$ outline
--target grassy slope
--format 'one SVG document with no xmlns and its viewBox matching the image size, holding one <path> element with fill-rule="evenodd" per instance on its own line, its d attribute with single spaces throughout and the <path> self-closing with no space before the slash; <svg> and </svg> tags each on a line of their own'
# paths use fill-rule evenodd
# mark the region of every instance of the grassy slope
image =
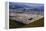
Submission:
<svg viewBox="0 0 46 31">
<path fill-rule="evenodd" d="M 9 23 L 9 28 L 20 28 L 24 27 L 22 28 L 27 27 L 43 27 L 44 25 L 44 18 L 40 19 L 29 24 L 28 25 L 20 23 L 16 21 L 10 20 Z"/>
</svg>

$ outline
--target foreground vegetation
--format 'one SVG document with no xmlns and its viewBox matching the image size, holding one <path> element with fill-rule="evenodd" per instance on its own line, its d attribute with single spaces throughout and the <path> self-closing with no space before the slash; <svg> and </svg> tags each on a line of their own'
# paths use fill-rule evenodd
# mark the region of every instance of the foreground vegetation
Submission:
<svg viewBox="0 0 46 31">
<path fill-rule="evenodd" d="M 28 25 L 26 24 L 21 23 L 14 20 L 9 20 L 9 28 L 13 28 L 11 29 L 16 28 L 23 28 L 27 27 L 25 28 L 30 27 L 43 27 L 44 25 L 44 18 L 43 18 L 41 19 L 40 19 L 29 24 Z"/>
</svg>

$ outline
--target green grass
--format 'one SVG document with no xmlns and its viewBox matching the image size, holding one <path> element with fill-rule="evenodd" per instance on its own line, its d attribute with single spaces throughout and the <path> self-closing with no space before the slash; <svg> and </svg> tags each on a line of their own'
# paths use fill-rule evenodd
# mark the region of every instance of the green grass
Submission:
<svg viewBox="0 0 46 31">
<path fill-rule="evenodd" d="M 16 28 L 23 28 L 27 27 L 25 28 L 30 27 L 43 27 L 44 25 L 44 18 L 43 18 L 41 19 L 40 19 L 29 24 L 28 25 L 26 24 L 21 23 L 14 20 L 9 20 L 9 28 L 13 28 L 11 29 Z"/>
</svg>

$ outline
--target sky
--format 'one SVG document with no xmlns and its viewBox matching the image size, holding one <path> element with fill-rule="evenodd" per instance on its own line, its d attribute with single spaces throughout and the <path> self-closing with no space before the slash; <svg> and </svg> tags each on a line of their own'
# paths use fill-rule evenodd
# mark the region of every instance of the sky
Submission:
<svg viewBox="0 0 46 31">
<path fill-rule="evenodd" d="M 23 3 L 19 2 L 21 3 L 17 2 L 9 2 L 9 9 L 14 9 L 19 10 L 28 9 L 26 10 L 30 9 L 31 10 L 32 9 L 34 11 L 44 11 L 44 4 L 40 4 L 32 3 Z"/>
</svg>

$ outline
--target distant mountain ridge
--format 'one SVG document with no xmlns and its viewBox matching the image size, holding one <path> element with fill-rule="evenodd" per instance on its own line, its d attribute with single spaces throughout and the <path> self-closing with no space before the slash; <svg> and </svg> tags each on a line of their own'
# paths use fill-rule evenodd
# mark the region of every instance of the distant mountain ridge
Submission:
<svg viewBox="0 0 46 31">
<path fill-rule="evenodd" d="M 11 9 L 15 10 L 13 9 L 17 10 L 16 9 L 18 10 L 21 9 L 19 10 L 23 9 L 21 10 L 25 9 L 31 11 L 29 10 L 38 11 L 44 11 L 44 4 L 39 4 L 27 3 L 18 3 L 10 2 L 9 5 L 9 9 Z"/>
</svg>

